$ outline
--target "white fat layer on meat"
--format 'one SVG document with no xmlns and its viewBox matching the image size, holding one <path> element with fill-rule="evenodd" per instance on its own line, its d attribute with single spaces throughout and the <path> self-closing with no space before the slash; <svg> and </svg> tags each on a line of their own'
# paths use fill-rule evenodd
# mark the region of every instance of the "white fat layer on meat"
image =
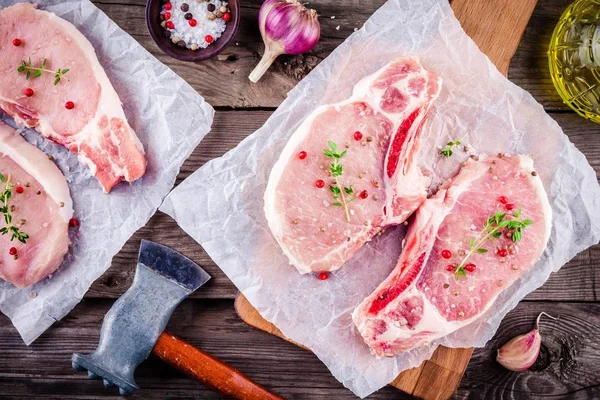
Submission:
<svg viewBox="0 0 600 400">
<path fill-rule="evenodd" d="M 98 60 L 94 48 L 88 40 L 74 25 L 50 12 L 43 11 L 49 20 L 56 24 L 77 45 L 82 49 L 91 65 L 93 75 L 101 88 L 99 101 L 95 116 L 77 134 L 70 137 L 69 145 L 75 145 L 79 147 L 83 144 L 90 145 L 96 152 L 106 151 L 106 146 L 100 143 L 101 135 L 95 133 L 99 128 L 98 124 L 101 118 L 107 116 L 110 125 L 110 119 L 117 118 L 121 121 L 132 141 L 141 153 L 144 153 L 143 146 L 133 129 L 129 125 L 125 116 L 120 99 L 104 70 Z M 45 136 L 51 138 L 58 138 L 62 143 L 62 135 L 55 132 L 48 118 L 38 114 L 39 122 L 36 129 Z M 79 152 L 78 157 L 80 161 L 90 169 L 93 175 L 96 175 L 97 167 L 91 160 Z M 130 181 L 129 171 L 111 163 L 111 169 L 116 176 L 124 176 L 126 181 Z M 111 141 L 118 148 L 121 143 L 111 130 Z M 26 122 L 17 115 L 13 117 L 18 124 L 30 127 Z M 12 99 L 0 97 L 0 101 L 12 104 L 18 104 Z"/>
<path fill-rule="evenodd" d="M 57 16 L 53 13 L 49 13 L 50 19 L 62 28 L 65 32 L 84 52 L 91 65 L 93 74 L 101 88 L 100 94 L 100 98 L 96 114 L 82 130 L 82 132 L 91 132 L 87 134 L 80 133 L 78 136 L 82 141 L 93 142 L 96 149 L 105 149 L 98 141 L 100 135 L 95 135 L 91 133 L 98 128 L 98 121 L 103 116 L 108 117 L 109 123 L 112 118 L 119 118 L 127 129 L 127 133 L 140 152 L 144 153 L 143 147 L 136 134 L 127 122 L 120 99 L 104 70 L 98 61 L 95 50 L 87 38 L 73 25 L 69 22 Z M 124 176 L 126 180 L 130 180 L 127 171 L 112 164 L 110 165 L 116 176 Z M 79 157 L 86 165 L 92 169 L 95 175 L 95 166 L 91 168 L 92 160 L 85 160 L 81 154 Z M 40 129 L 48 129 L 48 131 L 53 131 L 47 122 L 42 120 L 40 123 Z M 118 147 L 120 143 L 113 133 L 111 137 L 113 143 Z"/>
<path fill-rule="evenodd" d="M 301 274 L 313 272 L 311 264 L 302 263 L 295 255 L 291 248 L 283 243 L 283 226 L 286 222 L 277 208 L 277 187 L 287 164 L 294 156 L 295 150 L 306 138 L 310 134 L 310 129 L 315 118 L 328 108 L 339 110 L 343 106 L 359 101 L 363 101 L 369 104 L 376 112 L 384 115 L 391 121 L 398 121 L 397 117 L 383 111 L 378 102 L 369 101 L 377 97 L 376 91 L 382 92 L 386 89 L 375 89 L 369 87 L 381 74 L 385 67 L 359 81 L 355 86 L 351 97 L 339 103 L 322 105 L 312 112 L 300 125 L 287 142 L 271 171 L 264 195 L 264 210 L 270 230 L 291 264 L 295 266 Z M 391 194 L 398 190 L 397 179 L 398 174 L 402 174 L 402 184 L 411 187 L 422 186 L 421 182 L 423 178 L 420 168 L 416 167 L 408 171 L 411 175 L 406 175 L 402 170 L 408 151 L 416 144 L 412 143 L 415 135 L 410 135 L 411 145 L 404 145 L 400 154 L 400 160 L 392 183 L 385 173 L 383 185 L 387 193 L 385 205 L 389 210 L 393 209 L 392 202 L 395 197 Z M 356 241 L 350 240 L 333 248 L 326 256 L 321 258 L 319 262 L 339 259 L 341 250 L 352 247 Z M 430 106 L 440 91 L 433 96 L 424 89 L 419 97 L 411 96 L 406 110 L 414 111 L 416 104 L 423 103 L 428 104 L 423 100 L 427 96 L 431 96 Z M 384 225 L 394 225 L 402 223 L 409 215 L 402 214 L 395 216 L 390 211 L 385 217 Z M 416 73 L 409 73 L 407 78 L 402 80 L 393 86 L 406 93 L 410 75 L 423 77 L 423 70 Z M 421 123 L 427 114 L 425 109 L 415 120 L 410 131 L 413 132 Z M 355 236 L 360 237 L 367 234 L 371 228 L 362 226 Z M 397 132 L 400 125 L 410 113 L 407 113 L 404 118 L 393 125 L 391 132 Z M 333 271 L 342 265 L 334 265 L 327 271 Z M 385 157 L 384 171 L 387 170 L 387 156 Z M 441 78 L 437 76 L 438 82 L 438 87 L 441 87 Z M 419 63 L 418 58 L 411 58 Z M 418 147 L 412 151 L 419 152 Z M 393 140 L 393 135 L 390 139 L 391 144 Z"/>
<path fill-rule="evenodd" d="M 9 157 L 40 184 L 51 199 L 57 204 L 60 217 L 67 222 L 73 217 L 73 205 L 68 185 L 63 175 L 56 165 L 41 150 L 25 141 L 20 134 L 16 133 L 13 129 L 0 122 L 0 152 L 3 157 Z M 65 205 L 60 206 L 61 203 Z"/>
</svg>

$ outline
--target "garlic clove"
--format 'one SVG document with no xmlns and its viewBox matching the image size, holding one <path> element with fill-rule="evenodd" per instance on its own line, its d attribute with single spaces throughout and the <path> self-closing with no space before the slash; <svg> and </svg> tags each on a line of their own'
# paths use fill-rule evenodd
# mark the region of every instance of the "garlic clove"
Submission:
<svg viewBox="0 0 600 400">
<path fill-rule="evenodd" d="M 539 354 L 541 342 L 541 336 L 537 328 L 536 328 L 526 334 L 520 335 L 512 339 L 498 350 L 496 360 L 507 369 L 514 371 L 524 371 L 533 365 L 537 359 Z"/>
<path fill-rule="evenodd" d="M 539 355 L 541 344 L 541 336 L 539 332 L 539 321 L 541 316 L 545 315 L 553 319 L 558 319 L 543 312 L 538 315 L 535 328 L 530 332 L 515 337 L 498 349 L 496 360 L 507 369 L 513 371 L 524 371 L 531 367 L 535 362 Z"/>
</svg>

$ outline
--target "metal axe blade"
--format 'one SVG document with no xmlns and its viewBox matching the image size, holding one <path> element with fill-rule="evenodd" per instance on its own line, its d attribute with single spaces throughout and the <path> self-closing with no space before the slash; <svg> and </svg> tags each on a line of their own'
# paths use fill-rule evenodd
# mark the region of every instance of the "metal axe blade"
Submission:
<svg viewBox="0 0 600 400">
<path fill-rule="evenodd" d="M 89 355 L 73 354 L 72 359 L 73 368 L 80 370 L 87 370 L 90 378 L 103 379 L 105 386 L 118 386 L 121 395 L 129 395 L 138 389 L 133 374 L 136 367 L 147 358 L 177 305 L 186 297 L 209 280 L 210 276 L 192 260 L 165 246 L 142 239 L 134 281 L 128 291 L 116 301 L 105 317 L 101 331 L 99 344 L 95 352 Z"/>
</svg>

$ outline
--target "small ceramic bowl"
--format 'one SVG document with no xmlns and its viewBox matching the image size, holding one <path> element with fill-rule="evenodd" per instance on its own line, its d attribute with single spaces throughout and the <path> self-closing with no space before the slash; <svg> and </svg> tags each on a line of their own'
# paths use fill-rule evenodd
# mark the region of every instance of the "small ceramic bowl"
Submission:
<svg viewBox="0 0 600 400">
<path fill-rule="evenodd" d="M 231 20 L 227 22 L 226 29 L 223 34 L 205 49 L 193 50 L 179 47 L 166 37 L 165 30 L 160 24 L 160 13 L 162 8 L 162 4 L 161 0 L 148 0 L 146 8 L 146 22 L 150 35 L 159 48 L 168 55 L 179 60 L 190 62 L 196 62 L 208 59 L 214 57 L 227 47 L 235 35 L 238 28 L 240 18 L 239 11 L 240 11 L 239 0 L 227 0 L 228 6 L 231 12 Z"/>
</svg>

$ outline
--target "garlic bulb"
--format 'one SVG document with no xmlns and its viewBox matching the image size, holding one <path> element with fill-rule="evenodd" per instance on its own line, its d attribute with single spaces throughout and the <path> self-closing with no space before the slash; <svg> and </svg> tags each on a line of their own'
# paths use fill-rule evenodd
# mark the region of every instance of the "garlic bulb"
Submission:
<svg viewBox="0 0 600 400">
<path fill-rule="evenodd" d="M 317 14 L 315 10 L 305 8 L 298 0 L 265 0 L 259 11 L 259 28 L 265 45 L 265 49 L 262 59 L 251 73 L 249 79 L 253 82 L 257 82 L 279 55 L 284 54 L 296 55 L 309 51 L 317 44 L 320 36 L 320 27 Z"/>
<path fill-rule="evenodd" d="M 539 332 L 539 322 L 542 315 L 545 315 L 553 319 L 559 319 L 542 312 L 537 316 L 535 328 L 531 331 L 525 334 L 517 336 L 498 349 L 496 361 L 507 369 L 513 371 L 524 371 L 531 367 L 535 362 L 539 355 L 541 343 L 541 336 Z"/>
</svg>

